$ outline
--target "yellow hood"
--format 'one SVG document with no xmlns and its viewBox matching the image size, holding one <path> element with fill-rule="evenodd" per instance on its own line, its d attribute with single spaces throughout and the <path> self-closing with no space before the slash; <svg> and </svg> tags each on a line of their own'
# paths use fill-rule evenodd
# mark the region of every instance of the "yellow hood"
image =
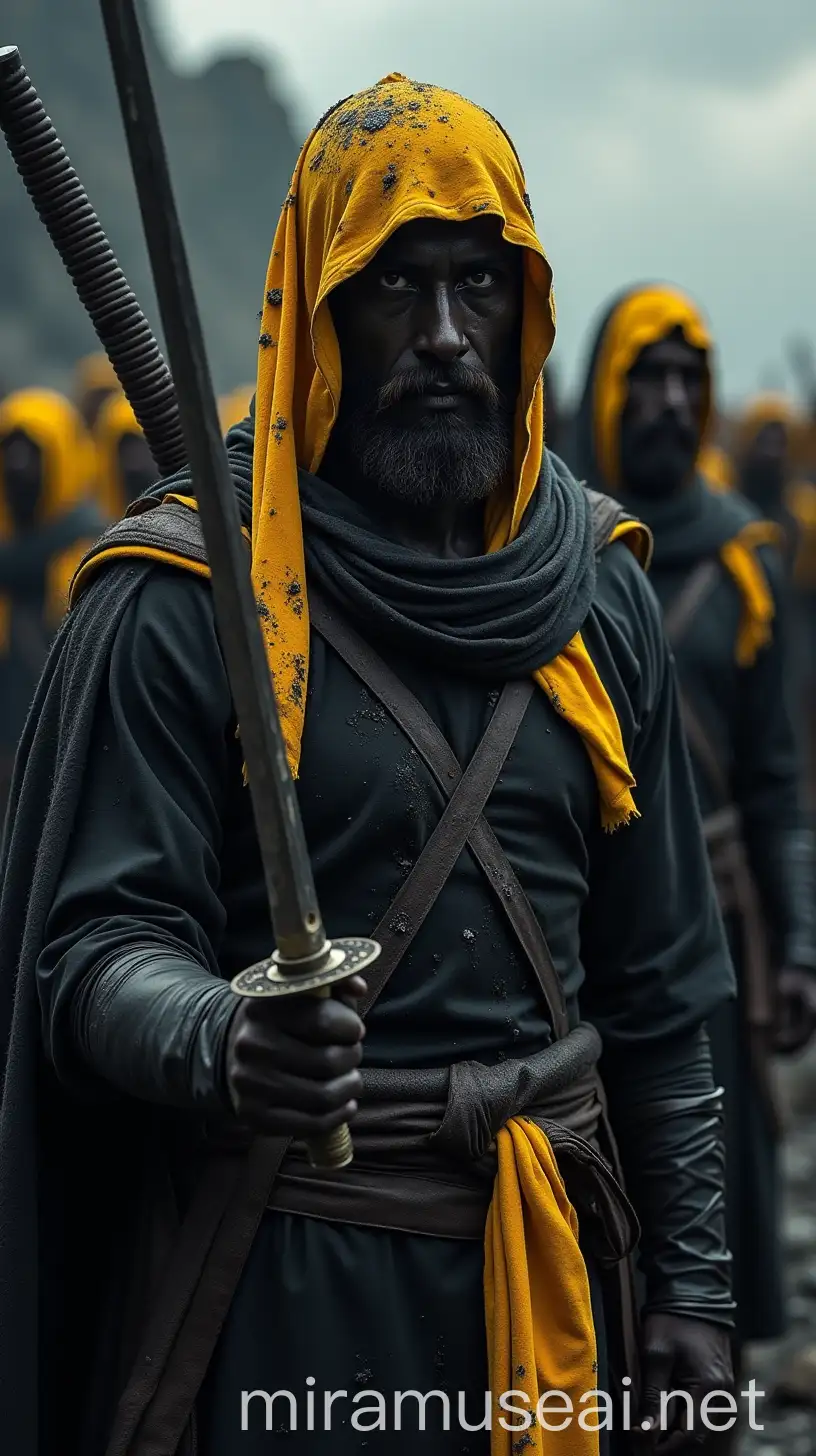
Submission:
<svg viewBox="0 0 816 1456">
<path fill-rule="evenodd" d="M 712 342 L 708 327 L 697 305 L 679 290 L 668 285 L 653 285 L 632 291 L 616 306 L 606 324 L 594 375 L 593 423 L 595 456 L 603 478 L 610 490 L 620 487 L 620 425 L 628 394 L 628 374 L 643 349 L 664 339 L 678 327 L 691 347 L 710 353 Z M 710 376 L 704 438 L 711 420 L 712 404 Z"/>
<path fill-rule="evenodd" d="M 56 392 L 43 389 L 30 389 L 13 392 L 0 405 L 0 438 L 20 430 L 38 446 L 42 454 L 43 481 L 38 518 L 43 522 L 51 520 L 70 509 L 86 494 L 87 480 L 88 436 L 80 416 L 68 399 Z M 0 538 L 6 538 L 11 532 L 11 525 L 7 515 L 0 462 Z"/>
</svg>

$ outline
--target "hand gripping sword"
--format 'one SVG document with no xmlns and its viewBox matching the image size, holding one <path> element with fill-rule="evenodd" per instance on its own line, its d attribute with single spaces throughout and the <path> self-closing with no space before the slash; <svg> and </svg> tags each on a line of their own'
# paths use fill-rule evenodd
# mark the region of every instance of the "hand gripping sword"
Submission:
<svg viewBox="0 0 816 1456">
<path fill-rule="evenodd" d="M 331 986 L 370 965 L 381 952 L 378 943 L 362 936 L 328 940 L 321 917 L 294 786 L 289 768 L 252 588 L 245 542 L 223 437 L 140 29 L 132 0 L 101 0 L 101 7 L 177 399 L 183 439 L 192 475 L 210 569 L 216 623 L 239 723 L 276 947 L 273 955 L 235 977 L 231 988 L 241 997 L 267 998 L 295 994 L 329 995 Z M 45 186 L 31 164 L 30 120 L 38 110 L 36 143 L 46 136 L 50 155 L 69 175 L 70 189 L 51 210 L 62 225 L 72 203 L 88 210 L 99 248 L 107 242 L 13 48 L 5 48 L 0 56 L 21 90 L 22 105 L 14 112 L 15 135 L 19 136 L 21 113 L 23 141 L 13 148 L 10 127 L 3 125 L 18 167 L 63 258 L 68 262 L 62 236 L 44 213 L 54 175 L 53 164 L 45 168 Z M 307 1151 L 314 1166 L 343 1167 L 354 1154 L 348 1127 L 310 1142 Z M 103 261 L 120 295 L 128 288 L 108 247 Z M 173 410 L 163 389 L 163 424 L 173 436 Z M 99 333 L 107 347 L 111 325 L 103 307 Z M 119 377 L 127 393 L 128 359 Z M 157 349 L 152 363 L 164 366 Z M 156 347 L 148 331 L 147 344 Z"/>
</svg>

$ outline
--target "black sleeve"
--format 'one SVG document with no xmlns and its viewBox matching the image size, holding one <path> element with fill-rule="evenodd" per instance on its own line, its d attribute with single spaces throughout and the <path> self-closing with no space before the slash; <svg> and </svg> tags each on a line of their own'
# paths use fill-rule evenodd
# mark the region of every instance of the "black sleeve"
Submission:
<svg viewBox="0 0 816 1456">
<path fill-rule="evenodd" d="M 646 578 L 633 561 L 623 576 L 618 564 L 601 562 L 606 576 L 599 581 L 608 639 L 615 628 L 623 639 L 615 654 L 626 670 L 631 718 L 627 731 L 630 764 L 636 780 L 634 795 L 640 818 L 612 834 L 597 833 L 590 845 L 589 894 L 581 928 L 581 949 L 586 978 L 581 1009 L 600 1029 L 608 1055 L 625 1062 L 630 1053 L 696 1030 L 735 992 L 733 971 L 704 842 L 690 763 L 680 720 L 675 674 L 657 602 Z M 593 658 L 603 657 L 590 641 Z"/>
<path fill-rule="evenodd" d="M 735 1310 L 731 1281 L 732 1259 L 727 1247 L 725 1215 L 725 1156 L 722 1090 L 715 1085 L 707 1033 L 704 1028 L 647 1051 L 610 1080 L 610 1115 L 618 1143 L 628 1193 L 642 1223 L 637 1259 L 646 1282 L 646 1312 L 673 1312 L 733 1327 Z"/>
<path fill-rule="evenodd" d="M 734 759 L 734 795 L 740 811 L 749 862 L 757 884 L 770 934 L 774 965 L 816 970 L 816 918 L 813 837 L 806 823 L 802 793 L 803 774 L 792 714 L 794 664 L 791 658 L 789 632 L 789 597 L 784 585 L 782 566 L 777 554 L 766 548 L 761 555 L 776 603 L 772 641 L 758 655 L 754 664 L 740 674 L 738 711 L 735 720 Z"/>
<path fill-rule="evenodd" d="M 62 1080 L 83 1095 L 100 1095 L 106 1088 L 174 1106 L 220 1106 L 223 1041 L 237 1001 L 218 975 L 218 949 L 226 918 L 219 896 L 222 805 L 235 771 L 235 754 L 228 754 L 228 738 L 234 734 L 231 700 L 216 637 L 209 588 L 192 577 L 163 567 L 152 574 L 124 617 L 114 643 L 107 681 L 100 694 L 78 817 L 51 912 L 37 972 L 46 1053 Z"/>
<path fill-rule="evenodd" d="M 634 796 L 641 818 L 612 835 L 600 836 L 591 848 L 590 887 L 582 934 L 582 953 L 586 974 L 581 1013 L 598 1026 L 604 1041 L 602 1072 L 626 1183 L 643 1229 L 639 1253 L 647 1288 L 647 1306 L 732 1324 L 733 1312 L 724 1212 L 724 1154 L 721 1115 L 704 1024 L 713 1011 L 734 995 L 734 977 L 705 848 L 689 760 L 679 715 L 674 669 L 657 603 L 647 582 L 630 574 L 626 592 L 611 595 L 612 581 L 602 582 L 607 610 L 617 614 L 620 633 L 628 645 L 629 699 L 632 705 L 630 761 L 636 781 Z"/>
</svg>

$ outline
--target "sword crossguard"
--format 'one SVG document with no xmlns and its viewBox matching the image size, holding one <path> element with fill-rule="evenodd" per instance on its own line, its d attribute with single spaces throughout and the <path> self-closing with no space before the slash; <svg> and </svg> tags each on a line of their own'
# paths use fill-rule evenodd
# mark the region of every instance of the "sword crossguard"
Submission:
<svg viewBox="0 0 816 1456">
<path fill-rule="evenodd" d="M 271 999 L 298 994 L 327 997 L 333 985 L 359 973 L 376 960 L 382 950 L 378 942 L 362 937 L 348 937 L 326 942 L 315 954 L 298 960 L 285 959 L 277 952 L 239 973 L 230 984 L 235 995 L 253 999 Z M 312 1167 L 337 1169 L 346 1166 L 353 1160 L 353 1144 L 348 1126 L 344 1124 L 331 1133 L 307 1142 L 307 1153 Z"/>
<path fill-rule="evenodd" d="M 250 998 L 272 998 L 320 991 L 361 971 L 378 958 L 381 948 L 377 942 L 363 937 L 348 937 L 326 942 L 316 954 L 299 960 L 285 959 L 277 952 L 239 973 L 231 982 L 231 988 L 239 996 Z"/>
</svg>

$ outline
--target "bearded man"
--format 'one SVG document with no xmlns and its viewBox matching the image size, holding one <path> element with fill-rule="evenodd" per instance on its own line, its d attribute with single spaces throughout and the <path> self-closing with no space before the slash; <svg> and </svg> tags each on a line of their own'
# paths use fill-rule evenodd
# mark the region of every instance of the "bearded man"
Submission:
<svg viewBox="0 0 816 1456">
<path fill-rule="evenodd" d="M 791 716 L 792 665 L 786 636 L 787 610 L 779 526 L 764 520 L 738 494 L 712 491 L 700 473 L 699 458 L 713 417 L 712 342 L 707 323 L 693 301 L 674 287 L 655 285 L 631 289 L 607 310 L 593 343 L 580 415 L 581 471 L 594 487 L 605 488 L 649 525 L 655 539 L 651 579 L 657 591 L 677 665 L 683 714 L 707 839 L 737 971 L 739 1000 L 720 1009 L 710 1023 L 716 1075 L 725 1083 L 729 1239 L 734 1256 L 738 1349 L 745 1341 L 776 1338 L 784 1329 L 777 1165 L 777 1130 L 768 1062 L 772 1050 L 792 1052 L 806 1045 L 816 1028 L 816 939 L 813 909 L 813 847 L 802 806 L 800 769 Z"/>
<path fill-rule="evenodd" d="M 273 245 L 264 297 L 254 412 L 228 438 L 252 575 L 318 892 L 332 934 L 370 928 L 383 951 L 365 986 L 358 977 L 331 1000 L 238 1003 L 228 979 L 271 951 L 272 933 L 241 748 L 212 609 L 207 567 L 188 474 L 163 482 L 112 528 L 80 569 L 72 610 L 38 699 L 15 783 L 16 830 L 7 848 L 0 939 L 2 974 L 18 967 L 0 1133 L 10 1236 L 4 1238 L 3 1318 L 15 1330 L 17 1358 L 1 1373 L 0 1425 L 16 1455 L 258 1454 L 285 1431 L 307 1452 L 355 1453 L 374 1431 L 389 1452 L 608 1450 L 609 1416 L 593 1391 L 619 1381 L 621 1423 L 656 1421 L 660 1391 L 727 1389 L 733 1311 L 723 1211 L 719 1097 L 702 1024 L 733 994 L 731 969 L 697 813 L 657 605 L 639 560 L 648 556 L 648 533 L 609 500 L 591 498 L 544 448 L 542 370 L 554 340 L 550 271 L 512 144 L 492 117 L 457 95 L 395 76 L 337 105 L 304 144 Z M 619 1335 L 630 1309 L 626 1256 L 639 1234 L 621 1191 L 611 1121 L 639 1221 L 645 1295 L 642 1406 L 626 1414 L 635 1366 Z M 333 1173 L 309 1165 L 303 1143 L 351 1121 L 356 1158 Z M 42 1270 L 39 1345 L 30 1321 L 30 1269 Z"/>
</svg>

